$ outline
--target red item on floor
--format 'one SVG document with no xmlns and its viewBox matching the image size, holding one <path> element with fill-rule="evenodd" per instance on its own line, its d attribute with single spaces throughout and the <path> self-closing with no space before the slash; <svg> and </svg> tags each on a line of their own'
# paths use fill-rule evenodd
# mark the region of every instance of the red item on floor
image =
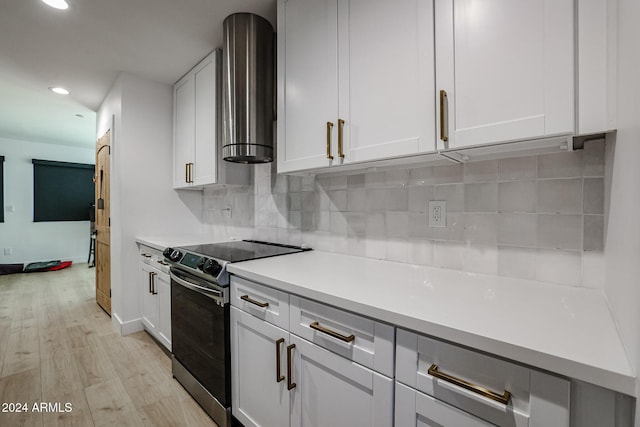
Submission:
<svg viewBox="0 0 640 427">
<path fill-rule="evenodd" d="M 62 261 L 57 260 L 53 261 L 39 262 L 30 263 L 24 268 L 24 272 L 28 273 L 33 272 L 41 272 L 59 270 L 71 266 L 72 261 Z"/>
<path fill-rule="evenodd" d="M 59 264 L 59 265 L 48 268 L 47 271 L 51 271 L 60 270 L 68 267 L 72 265 L 72 261 L 61 261 Z"/>
</svg>

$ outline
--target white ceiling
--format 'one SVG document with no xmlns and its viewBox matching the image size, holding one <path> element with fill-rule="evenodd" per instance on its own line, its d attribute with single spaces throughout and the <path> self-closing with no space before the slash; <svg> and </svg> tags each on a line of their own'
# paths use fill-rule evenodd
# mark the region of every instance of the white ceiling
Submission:
<svg viewBox="0 0 640 427">
<path fill-rule="evenodd" d="M 213 49 L 222 45 L 222 22 L 229 14 L 237 12 L 252 12 L 267 18 L 275 26 L 276 6 L 274 0 L 67 0 L 70 6 L 65 12 L 48 7 L 40 0 L 0 0 L 0 137 L 23 140 L 93 147 L 95 143 L 95 114 L 119 72 L 126 71 L 151 80 L 172 84 Z M 71 92 L 69 96 L 56 95 L 47 89 L 51 86 L 63 86 Z"/>
</svg>

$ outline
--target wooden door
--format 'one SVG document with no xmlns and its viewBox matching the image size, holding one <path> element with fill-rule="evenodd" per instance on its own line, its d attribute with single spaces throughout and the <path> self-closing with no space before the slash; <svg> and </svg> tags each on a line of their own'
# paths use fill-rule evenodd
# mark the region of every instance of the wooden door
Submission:
<svg viewBox="0 0 640 427">
<path fill-rule="evenodd" d="M 96 221 L 96 233 L 95 249 L 96 271 L 96 302 L 111 316 L 110 260 L 110 131 L 108 131 L 97 141 L 96 148 L 96 177 L 95 181 L 96 213 L 95 217 Z"/>
<path fill-rule="evenodd" d="M 435 0 L 436 97 L 435 102 L 439 126 L 448 130 L 448 140 L 445 144 L 438 128 L 438 148 L 449 148 L 541 137 L 574 132 L 574 81 L 573 2 L 569 0 L 526 0 L 515 2 L 507 0 Z M 446 102 L 443 95 L 442 107 L 448 114 L 440 126 L 440 90 L 446 91 Z"/>
</svg>

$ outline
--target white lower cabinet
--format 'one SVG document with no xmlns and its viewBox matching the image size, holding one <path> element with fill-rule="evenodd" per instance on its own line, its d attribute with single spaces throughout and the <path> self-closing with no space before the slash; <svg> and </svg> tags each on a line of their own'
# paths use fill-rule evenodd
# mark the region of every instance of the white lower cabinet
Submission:
<svg viewBox="0 0 640 427">
<path fill-rule="evenodd" d="M 146 329 L 149 330 L 155 331 L 158 326 L 158 299 L 153 289 L 153 285 L 154 275 L 158 274 L 158 270 L 141 261 L 140 266 L 141 275 L 140 280 L 140 285 L 142 289 L 142 321 Z"/>
<path fill-rule="evenodd" d="M 314 426 L 370 426 L 380 427 L 393 425 L 393 380 L 292 334 L 290 338 L 293 354 L 293 380 L 296 385 L 293 390 L 293 400 L 291 410 L 291 427 Z"/>
<path fill-rule="evenodd" d="M 245 427 L 256 426 L 289 426 L 290 397 L 285 377 L 286 351 L 286 343 L 289 339 L 288 332 L 237 308 L 232 306 L 231 311 L 232 406 L 232 413 Z"/>
<path fill-rule="evenodd" d="M 170 277 L 166 270 L 168 266 L 162 264 L 163 260 L 156 254 L 152 255 L 148 249 L 142 251 L 140 264 L 139 281 L 138 285 L 141 293 L 141 317 L 142 323 L 145 329 L 164 346 L 171 352 L 171 292 Z"/>
<path fill-rule="evenodd" d="M 416 420 L 410 425 L 411 419 L 420 420 L 427 426 L 473 426 L 496 425 L 503 427 L 570 427 L 570 380 L 545 373 L 484 354 L 401 329 L 397 329 L 396 366 L 397 395 L 396 400 L 396 426 L 416 425 Z M 413 414 L 406 417 L 398 414 L 407 410 Z M 413 397 L 405 390 L 405 386 L 413 393 Z"/>
<path fill-rule="evenodd" d="M 379 322 L 361 315 L 283 292 L 232 275 L 231 290 L 232 414 L 246 427 L 331 427 L 335 426 L 406 427 L 426 426 L 433 427 L 570 427 L 570 380 Z"/>
<path fill-rule="evenodd" d="M 447 404 L 433 397 L 406 386 L 400 383 L 396 382 L 395 401 L 395 427 L 440 427 L 445 426 L 468 427 L 485 427 L 494 425 L 482 420 L 472 415 Z"/>
<path fill-rule="evenodd" d="M 295 316 L 300 321 L 301 300 L 291 296 L 296 306 L 289 306 L 289 294 L 268 292 L 264 286 L 232 276 L 231 291 L 232 414 L 245 426 L 282 427 L 366 426 L 387 427 L 393 426 L 393 379 L 359 363 L 349 356 L 356 348 L 361 351 L 374 341 L 374 337 L 363 333 L 366 329 L 375 330 L 361 316 L 335 312 L 335 308 L 326 308 L 321 304 L 309 306 L 313 311 L 337 316 L 334 323 L 324 317 L 320 319 L 312 313 L 305 312 L 305 318 L 317 328 L 310 336 L 312 342 L 284 329 L 283 319 Z M 390 339 L 391 345 L 376 347 L 389 349 L 390 353 L 375 355 L 382 360 L 393 360 L 393 334 L 388 338 L 383 327 L 383 337 Z M 332 336 L 329 327 L 354 336 L 346 343 L 340 334 Z M 279 322 L 281 328 L 263 319 Z M 290 314 L 284 316 L 281 310 L 286 307 Z"/>
<path fill-rule="evenodd" d="M 171 290 L 170 277 L 167 273 L 160 272 L 156 277 L 156 288 L 158 300 L 158 338 L 167 349 L 171 351 Z"/>
</svg>

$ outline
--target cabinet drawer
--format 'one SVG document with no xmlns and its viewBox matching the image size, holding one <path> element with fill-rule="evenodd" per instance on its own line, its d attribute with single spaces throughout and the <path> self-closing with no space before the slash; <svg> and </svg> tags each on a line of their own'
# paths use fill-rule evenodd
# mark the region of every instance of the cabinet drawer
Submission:
<svg viewBox="0 0 640 427">
<path fill-rule="evenodd" d="M 145 263 L 149 264 L 156 259 L 163 259 L 162 253 L 161 251 L 151 247 L 139 244 L 139 251 L 141 259 Z"/>
<path fill-rule="evenodd" d="M 164 261 L 164 257 L 161 251 L 157 249 L 143 245 L 139 245 L 140 261 L 158 270 L 162 273 L 166 275 L 166 280 L 168 280 L 169 268 L 169 264 Z"/>
<path fill-rule="evenodd" d="M 569 390 L 569 381 L 525 367 L 398 328 L 397 334 L 396 363 L 396 379 L 400 382 L 495 424 L 520 427 L 529 425 L 529 418 L 533 419 L 543 417 L 545 412 L 552 412 L 553 426 L 568 426 Z M 501 403 L 481 393 L 479 389 L 471 390 L 457 383 L 458 379 L 501 396 L 507 390 L 510 394 L 507 404 Z M 430 375 L 429 370 L 434 364 L 437 370 Z"/>
<path fill-rule="evenodd" d="M 428 395 L 422 393 L 397 382 L 396 382 L 395 427 L 436 426 L 477 427 L 489 427 L 493 425 L 486 422 L 472 415 L 459 410 Z"/>
<path fill-rule="evenodd" d="M 394 328 L 390 325 L 382 323 L 329 306 L 292 295 L 290 296 L 291 308 L 290 332 L 342 356 L 385 375 L 393 378 L 394 354 Z"/>
<path fill-rule="evenodd" d="M 231 276 L 231 305 L 232 305 L 259 318 L 287 330 L 289 329 L 289 294 L 236 276 Z"/>
</svg>

